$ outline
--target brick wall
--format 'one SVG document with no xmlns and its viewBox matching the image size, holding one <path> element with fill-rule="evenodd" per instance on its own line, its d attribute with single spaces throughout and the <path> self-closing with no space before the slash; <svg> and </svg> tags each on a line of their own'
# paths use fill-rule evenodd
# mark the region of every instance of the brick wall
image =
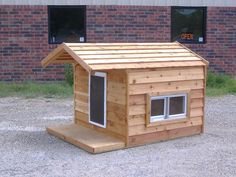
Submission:
<svg viewBox="0 0 236 177">
<path fill-rule="evenodd" d="M 87 6 L 87 40 L 90 42 L 170 42 L 170 26 L 171 19 L 170 15 L 171 7 L 129 6 Z M 208 60 L 210 63 L 210 69 L 217 72 L 230 74 L 231 75 L 236 75 L 236 7 L 208 7 L 207 12 L 207 44 L 190 44 L 186 45 Z"/>
<path fill-rule="evenodd" d="M 208 7 L 207 12 L 207 40 L 206 44 L 202 45 L 186 45 L 196 52 L 207 59 L 210 63 L 210 69 L 215 71 L 219 73 L 224 73 L 236 76 L 236 7 Z"/>
<path fill-rule="evenodd" d="M 0 81 L 19 81 L 30 80 L 41 81 L 64 80 L 63 66 L 58 65 L 54 65 L 47 68 L 43 69 L 40 64 L 41 59 L 47 55 L 56 45 L 48 45 L 48 31 L 47 6 L 0 6 Z M 86 19 L 87 27 L 87 41 L 90 42 L 170 42 L 170 7 L 133 6 L 87 6 L 87 15 Z M 207 11 L 207 44 L 197 44 L 187 45 L 202 56 L 209 60 L 211 69 L 219 72 L 223 72 L 236 76 L 236 7 L 209 7 Z"/>
<path fill-rule="evenodd" d="M 87 41 L 90 42 L 159 42 L 170 41 L 170 8 L 165 7 L 139 6 L 87 6 Z"/>
<path fill-rule="evenodd" d="M 15 81 L 19 82 L 27 80 L 41 81 L 64 80 L 63 67 L 61 66 L 51 66 L 45 69 L 42 68 L 40 62 L 42 58 L 46 56 L 51 49 L 55 47 L 54 45 L 48 45 L 48 33 L 47 10 L 47 6 L 0 6 L 0 81 Z"/>
</svg>

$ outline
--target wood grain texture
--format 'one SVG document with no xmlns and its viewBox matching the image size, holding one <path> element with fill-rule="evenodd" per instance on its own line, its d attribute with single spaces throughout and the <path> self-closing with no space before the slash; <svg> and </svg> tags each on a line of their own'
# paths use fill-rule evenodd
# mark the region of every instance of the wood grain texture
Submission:
<svg viewBox="0 0 236 177">
<path fill-rule="evenodd" d="M 99 44 L 85 43 L 76 44 L 70 43 L 66 44 L 64 43 L 47 56 L 42 62 L 43 67 L 51 63 L 78 63 L 74 65 L 74 100 L 75 126 L 82 126 L 89 130 L 102 133 L 122 140 L 122 146 L 131 146 L 188 135 L 197 134 L 203 131 L 206 78 L 206 66 L 209 64 L 204 59 L 185 47 L 178 43 L 97 43 Z M 150 105 L 147 105 L 147 95 L 177 94 L 182 93 L 188 93 L 187 115 L 184 119 L 177 119 L 162 121 L 151 124 L 147 113 L 150 109 Z M 106 128 L 102 128 L 89 123 L 89 80 L 90 74 L 97 71 L 106 72 L 107 76 L 107 89 L 106 93 L 107 98 L 106 102 L 107 106 Z M 94 146 L 87 146 L 87 144 L 75 140 L 69 136 L 65 138 L 64 133 L 58 135 L 59 130 L 50 129 L 51 132 L 58 136 L 91 152 L 101 152 L 113 149 L 114 146 L 104 145 L 94 150 Z"/>
<path fill-rule="evenodd" d="M 121 70 L 119 72 L 115 71 L 108 71 L 107 74 L 107 125 L 105 129 L 96 126 L 89 123 L 89 115 L 88 117 L 89 111 L 88 106 L 89 102 L 88 87 L 88 82 L 89 76 L 88 72 L 79 65 L 76 65 L 75 70 L 75 90 L 74 94 L 75 110 L 75 120 L 76 124 L 82 124 L 89 128 L 105 133 L 110 134 L 123 140 L 127 134 L 126 123 L 127 121 L 125 111 L 126 113 L 126 94 L 127 90 L 126 89 L 126 72 Z"/>
<path fill-rule="evenodd" d="M 121 126 L 125 127 L 122 125 L 121 124 L 119 129 L 118 127 L 118 131 L 114 132 L 113 130 L 114 126 L 107 126 L 106 128 L 102 128 L 92 124 L 91 124 L 86 121 L 85 123 L 84 121 L 80 119 L 76 119 L 76 124 L 81 125 L 86 127 L 97 131 L 100 132 L 104 133 L 117 138 L 120 139 L 125 142 L 126 140 L 126 138 L 122 135 L 116 132 L 123 131 Z M 115 125 L 116 127 L 120 125 Z"/>
<path fill-rule="evenodd" d="M 97 59 L 83 60 L 89 65 L 103 65 L 107 64 L 111 65 L 116 64 L 120 64 L 125 68 L 126 68 L 126 64 L 143 64 L 148 63 L 167 62 L 171 62 L 182 61 L 180 62 L 189 61 L 198 61 L 199 59 L 195 57 L 188 57 L 164 58 L 165 57 L 158 58 L 155 56 L 152 57 L 154 58 L 147 57 L 141 58 L 135 57 L 137 58 L 124 58 L 110 59 Z"/>
<path fill-rule="evenodd" d="M 75 72 L 74 89 L 74 106 L 76 111 L 79 111 L 83 113 L 88 114 L 88 75 L 89 75 L 87 71 L 79 65 L 76 65 L 75 68 Z"/>
<path fill-rule="evenodd" d="M 82 66 L 86 71 L 90 72 L 93 70 L 103 70 L 118 69 L 141 68 L 171 67 L 182 66 L 204 66 L 208 64 L 205 60 L 185 47 L 178 43 L 175 42 L 171 43 L 72 43 L 64 43 L 60 45 L 54 50 L 45 58 L 42 61 L 42 65 L 45 67 L 51 63 L 74 63 L 73 60 Z"/>
<path fill-rule="evenodd" d="M 161 124 L 159 125 L 146 127 L 145 124 L 130 126 L 129 127 L 129 133 L 128 131 L 129 136 L 131 136 L 143 134 L 156 132 L 169 130 L 179 128 L 189 127 L 198 125 L 202 125 L 202 118 L 201 116 L 199 117 L 194 117 L 187 120 L 185 118 L 184 121 L 181 121 L 181 119 L 175 122 L 170 122 L 167 124 Z M 161 123 L 163 123 L 162 121 Z"/>
<path fill-rule="evenodd" d="M 172 67 L 180 67 L 197 66 L 204 66 L 203 62 L 201 61 L 170 61 L 166 62 L 162 61 L 144 62 L 140 62 L 140 59 L 139 62 L 133 63 L 123 63 L 103 64 L 90 64 L 90 66 L 92 69 L 93 70 L 103 70 L 120 69 L 135 69 L 140 68 L 138 69 L 155 68 Z"/>
<path fill-rule="evenodd" d="M 140 47 L 146 46 L 144 47 L 149 46 L 169 46 L 171 45 L 178 46 L 178 43 L 176 42 L 168 42 L 170 43 L 166 42 L 168 43 L 64 43 L 70 47 L 75 47 L 82 46 L 86 47 L 90 46 L 105 47 L 116 46 L 126 48 L 128 46 L 142 46 Z"/>
<path fill-rule="evenodd" d="M 112 53 L 113 51 L 117 51 L 121 53 L 123 52 L 121 51 L 125 51 L 125 53 L 128 53 L 126 52 L 127 50 L 136 51 L 140 51 L 138 50 L 144 51 L 155 50 L 153 51 L 160 50 L 166 50 L 164 49 L 170 50 L 181 49 L 183 48 L 177 45 L 151 45 L 145 46 L 145 49 L 143 46 L 139 46 L 135 45 L 136 46 L 118 45 L 120 46 L 115 45 L 111 45 L 109 46 L 74 46 L 70 46 L 71 49 L 77 52 L 83 52 L 80 54 L 89 54 L 89 52 L 92 52 L 92 54 L 97 54 Z"/>
<path fill-rule="evenodd" d="M 178 81 L 193 80 L 204 79 L 204 74 L 203 67 L 199 67 L 195 66 L 196 67 L 187 67 L 171 68 L 167 68 L 159 69 L 161 70 L 156 69 L 152 71 L 142 71 L 134 70 L 136 71 L 129 70 L 129 84 L 148 83 L 159 82 L 163 82 Z"/>
<path fill-rule="evenodd" d="M 201 126 L 199 125 L 195 126 L 187 127 L 184 128 L 180 128 L 158 132 L 150 133 L 141 135 L 131 136 L 129 137 L 128 146 L 130 147 L 140 145 L 157 142 L 159 141 L 163 141 L 172 139 L 177 138 L 194 135 L 202 133 L 201 132 Z"/>
<path fill-rule="evenodd" d="M 114 71 L 108 71 L 107 73 L 108 77 L 108 81 L 107 86 L 108 86 L 107 95 L 107 118 L 108 130 L 110 127 L 110 131 L 112 131 L 116 133 L 125 138 L 127 134 L 126 126 L 125 126 L 127 121 L 126 114 L 126 95 L 127 91 L 126 76 L 126 72 L 122 70 L 118 72 Z"/>
<path fill-rule="evenodd" d="M 157 82 L 141 84 L 130 84 L 130 95 L 135 95 L 139 94 L 152 93 L 162 92 L 187 90 L 196 89 L 202 89 L 204 88 L 204 84 L 203 80 L 190 80 L 186 81 L 182 81 L 164 82 L 163 83 Z"/>
<path fill-rule="evenodd" d="M 203 92 L 203 96 L 204 94 L 203 99 L 203 114 L 205 111 L 205 105 L 206 95 L 206 91 L 207 77 L 207 67 L 209 66 L 205 66 L 204 69 L 204 84 L 205 86 Z M 205 123 L 205 113 L 202 118 L 203 123 L 201 132 L 204 133 Z"/>
<path fill-rule="evenodd" d="M 94 48 L 86 48 L 88 50 L 84 50 L 85 48 L 71 48 L 79 55 L 104 55 L 129 54 L 158 54 L 163 55 L 165 56 L 165 53 L 170 51 L 170 50 L 178 56 L 186 55 L 189 56 L 194 56 L 191 54 L 189 55 L 189 52 L 185 50 L 182 50 L 182 48 L 178 46 L 157 46 L 159 47 L 153 46 L 148 46 L 152 48 L 145 48 L 145 50 L 142 46 L 142 48 L 134 47 L 125 47 L 127 48 L 123 50 L 116 47 L 104 48 L 103 50 L 99 50 L 100 48 L 92 47 Z M 166 54 L 168 56 L 172 55 L 170 54 Z M 69 56 L 67 55 L 62 55 L 65 56 Z M 90 49 L 94 49 L 95 50 L 92 50 Z M 157 51 L 158 49 L 158 53 Z"/>
<path fill-rule="evenodd" d="M 163 68 L 159 69 L 148 69 L 142 70 L 140 69 L 128 70 L 129 78 L 129 105 L 128 120 L 129 130 L 128 132 L 129 136 L 133 136 L 157 132 L 170 130 L 178 128 L 182 128 L 196 126 L 201 126 L 203 123 L 202 119 L 204 115 L 203 109 L 204 105 L 204 90 L 205 86 L 204 81 L 204 68 L 202 67 L 197 66 L 193 67 Z M 186 118 L 180 119 L 176 119 L 156 122 L 150 124 L 150 121 L 147 117 L 150 110 L 150 104 L 148 107 L 147 100 L 148 102 L 147 95 L 169 95 L 178 94 L 181 93 L 187 93 L 188 100 L 187 109 L 187 114 Z"/>
<path fill-rule="evenodd" d="M 123 148 L 126 144 L 122 141 L 106 134 L 101 133 L 83 126 L 75 124 L 69 124 L 67 125 L 61 125 L 53 127 L 48 127 L 47 130 L 49 133 L 61 139 L 81 148 L 91 153 L 100 153 L 109 151 Z"/>
<path fill-rule="evenodd" d="M 113 115 L 109 115 L 109 118 L 108 123 L 107 121 L 107 126 L 106 128 L 102 128 L 95 125 L 89 123 L 88 120 L 89 119 L 88 114 L 83 113 L 79 111 L 75 111 L 75 123 L 81 125 L 86 126 L 84 127 L 90 128 L 99 132 L 105 133 L 112 136 L 116 137 L 125 141 L 125 137 L 123 135 L 124 130 L 125 126 L 125 117 L 119 118 L 121 117 L 117 117 L 113 112 L 109 112 L 107 113 L 109 114 L 111 113 Z"/>
<path fill-rule="evenodd" d="M 183 53 L 186 51 L 184 50 L 179 49 L 179 53 L 171 53 L 167 51 L 165 52 L 167 53 L 163 53 L 164 51 L 162 50 L 161 52 L 149 53 L 148 52 L 144 53 L 138 53 L 140 54 L 135 53 L 131 53 L 119 54 L 120 53 L 114 54 L 99 54 L 88 55 L 90 54 L 84 55 L 80 55 L 80 57 L 84 60 L 93 60 L 98 61 L 102 59 L 108 59 L 105 61 L 116 59 L 137 59 L 144 60 L 148 58 L 158 58 L 163 60 L 161 61 L 178 60 L 184 60 L 184 59 L 189 57 L 190 59 L 188 60 L 201 60 L 195 57 L 193 54 L 189 53 Z M 76 54 L 78 54 L 77 51 Z M 87 61 L 85 62 L 90 62 L 88 61 Z"/>
</svg>

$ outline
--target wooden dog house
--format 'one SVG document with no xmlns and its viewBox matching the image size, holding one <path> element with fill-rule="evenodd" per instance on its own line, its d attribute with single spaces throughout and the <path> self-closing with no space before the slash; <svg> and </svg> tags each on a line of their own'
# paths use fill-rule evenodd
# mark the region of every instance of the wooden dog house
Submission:
<svg viewBox="0 0 236 177">
<path fill-rule="evenodd" d="M 204 104 L 206 77 L 206 73 L 208 62 L 181 44 L 176 42 L 172 43 L 68 43 L 64 43 L 60 45 L 45 58 L 42 61 L 42 66 L 45 67 L 52 63 L 71 63 L 74 67 L 74 122 L 68 125 L 61 125 L 47 128 L 48 132 L 60 138 L 92 153 L 97 153 L 134 146 L 165 140 L 202 133 L 204 126 Z"/>
</svg>

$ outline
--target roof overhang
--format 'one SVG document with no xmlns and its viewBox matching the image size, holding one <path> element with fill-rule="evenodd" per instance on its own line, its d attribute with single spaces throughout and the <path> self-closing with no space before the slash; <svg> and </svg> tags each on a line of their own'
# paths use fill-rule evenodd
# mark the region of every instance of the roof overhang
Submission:
<svg viewBox="0 0 236 177">
<path fill-rule="evenodd" d="M 203 58 L 192 51 L 183 45 L 177 42 L 171 43 L 62 43 L 55 49 L 45 58 L 41 62 L 42 66 L 45 67 L 53 63 L 75 63 L 80 64 L 83 68 L 89 72 L 97 70 L 124 69 L 130 69 L 153 68 L 170 67 L 199 66 L 208 65 L 208 61 Z"/>
<path fill-rule="evenodd" d="M 79 56 L 74 53 L 66 44 L 67 43 L 62 43 L 55 49 L 46 57 L 41 61 L 41 63 L 43 67 L 47 67 L 49 64 L 54 63 L 69 63 L 71 64 L 76 63 L 80 64 L 83 68 L 87 70 L 88 72 L 91 71 L 91 68 L 79 58 Z"/>
</svg>

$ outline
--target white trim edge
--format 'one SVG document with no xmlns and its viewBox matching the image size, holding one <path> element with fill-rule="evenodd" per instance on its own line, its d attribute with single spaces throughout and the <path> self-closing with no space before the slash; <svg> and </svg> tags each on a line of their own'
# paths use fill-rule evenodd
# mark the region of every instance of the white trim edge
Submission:
<svg viewBox="0 0 236 177">
<path fill-rule="evenodd" d="M 94 75 L 95 76 L 103 77 L 104 79 L 104 125 L 100 124 L 97 123 L 90 120 L 90 86 L 91 76 L 92 76 L 90 72 L 89 76 L 88 89 L 89 93 L 88 96 L 89 94 L 88 99 L 88 111 L 89 119 L 89 123 L 95 125 L 99 127 L 106 128 L 106 110 L 107 106 L 106 103 L 107 92 L 106 94 L 107 88 L 107 74 L 102 72 L 95 72 Z"/>
</svg>

